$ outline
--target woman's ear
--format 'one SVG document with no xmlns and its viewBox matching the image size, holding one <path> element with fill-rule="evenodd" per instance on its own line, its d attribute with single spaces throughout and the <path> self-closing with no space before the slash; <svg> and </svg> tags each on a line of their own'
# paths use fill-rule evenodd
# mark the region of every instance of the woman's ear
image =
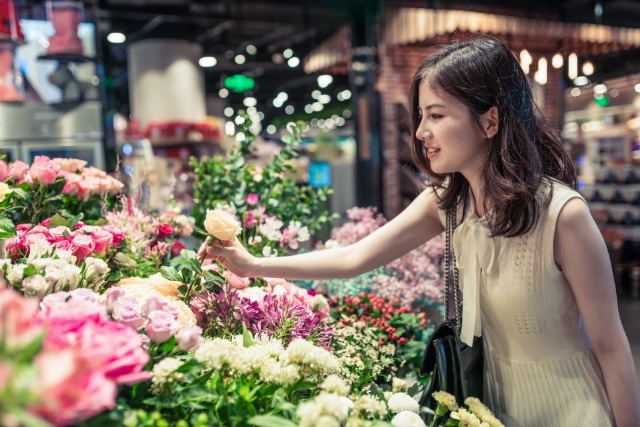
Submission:
<svg viewBox="0 0 640 427">
<path fill-rule="evenodd" d="M 481 115 L 480 120 L 483 129 L 487 138 L 492 138 L 496 135 L 498 131 L 499 121 L 499 115 L 498 110 L 496 106 L 491 106 L 486 112 Z"/>
</svg>

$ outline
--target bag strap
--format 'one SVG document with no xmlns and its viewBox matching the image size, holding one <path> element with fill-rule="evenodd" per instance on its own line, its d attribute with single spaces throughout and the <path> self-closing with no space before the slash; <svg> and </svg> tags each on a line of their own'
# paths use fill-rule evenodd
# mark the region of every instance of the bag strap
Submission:
<svg viewBox="0 0 640 427">
<path fill-rule="evenodd" d="M 444 293 L 445 319 L 449 321 L 450 317 L 449 297 L 452 290 L 454 299 L 454 322 L 456 330 L 459 334 L 461 326 L 460 297 L 458 269 L 455 264 L 455 255 L 453 250 L 452 241 L 453 232 L 457 226 L 456 210 L 455 206 L 446 210 L 445 232 L 444 267 Z M 450 285 L 453 278 L 453 286 Z"/>
</svg>

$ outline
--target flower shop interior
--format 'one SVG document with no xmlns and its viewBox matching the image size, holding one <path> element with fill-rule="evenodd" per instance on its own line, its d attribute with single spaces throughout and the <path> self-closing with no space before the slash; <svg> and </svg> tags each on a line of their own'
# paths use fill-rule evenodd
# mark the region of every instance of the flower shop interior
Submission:
<svg viewBox="0 0 640 427">
<path fill-rule="evenodd" d="M 349 280 L 292 281 L 276 278 L 240 278 L 219 265 L 202 266 L 196 252 L 216 223 L 238 225 L 237 236 L 254 256 L 267 256 L 310 251 L 356 242 L 397 215 L 419 194 L 425 183 L 411 159 L 408 102 L 411 74 L 444 41 L 486 32 L 508 42 L 528 77 L 539 108 L 560 135 L 579 173 L 578 189 L 588 203 L 609 250 L 622 319 L 640 376 L 640 137 L 640 3 L 634 0 L 545 0 L 519 3 L 496 0 L 417 1 L 413 0 L 0 0 L 0 207 L 0 245 L 4 272 L 0 289 L 0 426 L 408 426 L 431 425 L 435 415 L 422 412 L 416 399 L 427 380 L 418 373 L 426 342 L 442 317 L 443 235 L 389 264 Z"/>
</svg>

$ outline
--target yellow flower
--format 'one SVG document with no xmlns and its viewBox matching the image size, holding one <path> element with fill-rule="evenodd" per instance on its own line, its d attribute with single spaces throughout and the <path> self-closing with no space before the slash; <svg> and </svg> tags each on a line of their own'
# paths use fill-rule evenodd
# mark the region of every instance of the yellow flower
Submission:
<svg viewBox="0 0 640 427">
<path fill-rule="evenodd" d="M 432 393 L 433 398 L 440 404 L 447 407 L 449 411 L 454 411 L 458 409 L 458 405 L 454 396 L 451 394 L 444 391 L 437 391 Z"/>
<path fill-rule="evenodd" d="M 451 418 L 459 421 L 459 426 L 464 427 L 480 427 L 481 421 L 474 414 L 469 412 L 465 408 L 461 408 L 451 413 Z"/>
<path fill-rule="evenodd" d="M 470 411 L 477 415 L 478 418 L 485 423 L 490 427 L 504 427 L 501 421 L 494 415 L 492 411 L 483 404 L 478 398 L 474 397 L 467 397 L 464 403 L 469 407 Z"/>
<path fill-rule="evenodd" d="M 13 192 L 13 190 L 10 186 L 3 182 L 0 182 L 0 202 L 9 194 Z"/>
<path fill-rule="evenodd" d="M 214 210 L 208 210 L 204 223 L 204 227 L 208 234 L 220 240 L 228 242 L 234 240 L 241 232 L 241 227 L 238 221 L 229 213 L 221 209 L 216 209 Z"/>
</svg>

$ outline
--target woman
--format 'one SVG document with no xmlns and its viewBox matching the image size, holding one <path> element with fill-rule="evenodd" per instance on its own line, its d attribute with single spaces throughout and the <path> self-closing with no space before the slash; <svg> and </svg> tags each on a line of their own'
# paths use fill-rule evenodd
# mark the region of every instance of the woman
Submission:
<svg viewBox="0 0 640 427">
<path fill-rule="evenodd" d="M 528 82 L 516 58 L 505 45 L 490 37 L 480 37 L 467 41 L 448 44 L 424 62 L 415 73 L 411 94 L 414 133 L 412 151 L 415 163 L 430 177 L 430 185 L 401 214 L 369 236 L 350 246 L 285 257 L 257 258 L 250 255 L 237 241 L 208 248 L 208 255 L 239 275 L 304 279 L 324 279 L 355 276 L 392 261 L 442 232 L 446 209 L 456 209 L 458 225 L 453 238 L 464 302 L 461 340 L 470 344 L 474 336 L 484 336 L 485 356 L 485 402 L 508 427 L 595 426 L 640 427 L 640 401 L 634 365 L 627 339 L 620 321 L 612 272 L 606 247 L 584 200 L 575 190 L 575 171 L 557 136 L 553 134 L 538 114 Z"/>
</svg>

